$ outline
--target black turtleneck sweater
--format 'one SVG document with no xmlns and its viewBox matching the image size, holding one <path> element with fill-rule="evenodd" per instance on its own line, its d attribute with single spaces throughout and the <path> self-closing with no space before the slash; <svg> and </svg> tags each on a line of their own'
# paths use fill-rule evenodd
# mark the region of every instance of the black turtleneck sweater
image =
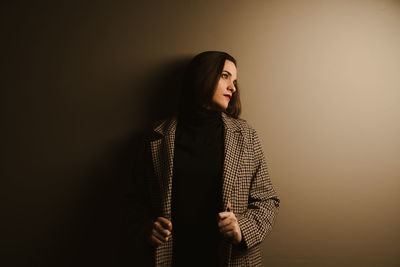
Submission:
<svg viewBox="0 0 400 267">
<path fill-rule="evenodd" d="M 224 153 L 224 131 L 221 112 L 203 109 L 179 115 L 175 138 L 175 143 L 172 197 L 172 218 L 174 239 L 173 258 L 173 266 L 218 266 L 218 246 L 220 238 L 217 223 L 217 214 L 222 211 L 220 206 L 221 202 L 222 176 Z"/>
</svg>

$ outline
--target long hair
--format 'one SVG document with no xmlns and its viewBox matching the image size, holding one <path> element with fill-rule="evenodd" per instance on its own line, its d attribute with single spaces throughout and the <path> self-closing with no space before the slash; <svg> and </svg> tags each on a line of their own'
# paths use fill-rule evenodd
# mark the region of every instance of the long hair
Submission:
<svg viewBox="0 0 400 267">
<path fill-rule="evenodd" d="M 185 72 L 182 91 L 180 101 L 180 112 L 184 112 L 190 110 L 195 110 L 206 105 L 210 105 L 218 82 L 223 70 L 226 59 L 237 65 L 236 61 L 232 56 L 225 52 L 215 51 L 207 51 L 199 54 L 194 57 L 189 64 Z M 224 112 L 234 118 L 238 118 L 241 112 L 241 105 L 238 85 L 236 84 L 236 90 L 231 99 L 227 108 Z"/>
</svg>

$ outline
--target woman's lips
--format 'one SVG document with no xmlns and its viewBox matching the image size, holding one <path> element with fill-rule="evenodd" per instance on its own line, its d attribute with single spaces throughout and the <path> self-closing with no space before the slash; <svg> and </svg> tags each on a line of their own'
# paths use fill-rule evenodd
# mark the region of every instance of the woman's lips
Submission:
<svg viewBox="0 0 400 267">
<path fill-rule="evenodd" d="M 231 96 L 227 95 L 223 95 L 226 97 L 230 100 L 231 98 Z"/>
</svg>

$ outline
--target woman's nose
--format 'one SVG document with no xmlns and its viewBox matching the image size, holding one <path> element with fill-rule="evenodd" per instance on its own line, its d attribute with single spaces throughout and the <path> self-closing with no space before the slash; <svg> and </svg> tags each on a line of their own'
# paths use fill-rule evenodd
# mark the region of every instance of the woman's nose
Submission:
<svg viewBox="0 0 400 267">
<path fill-rule="evenodd" d="M 228 88 L 228 90 L 232 91 L 233 94 L 236 90 L 236 88 L 233 82 L 230 82 Z"/>
</svg>

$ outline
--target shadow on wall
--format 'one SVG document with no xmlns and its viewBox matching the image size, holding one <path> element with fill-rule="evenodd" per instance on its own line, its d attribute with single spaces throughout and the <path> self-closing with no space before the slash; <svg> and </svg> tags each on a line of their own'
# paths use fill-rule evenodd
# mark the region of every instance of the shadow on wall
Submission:
<svg viewBox="0 0 400 267">
<path fill-rule="evenodd" d="M 180 58 L 157 67 L 155 71 L 151 71 L 149 79 L 144 88 L 148 93 L 145 108 L 145 112 L 148 116 L 147 120 L 144 124 L 143 130 L 134 135 L 128 145 L 122 146 L 126 149 L 121 155 L 123 159 L 119 162 L 124 162 L 130 171 L 121 176 L 122 180 L 125 180 L 125 191 L 121 194 L 125 196 L 122 207 L 124 207 L 121 234 L 122 246 L 120 251 L 122 252 L 121 263 L 123 265 L 131 266 L 140 263 L 141 266 L 155 266 L 152 261 L 153 249 L 145 244 L 147 238 L 150 234 L 152 225 L 152 221 L 145 221 L 156 216 L 160 213 L 148 214 L 148 217 L 139 215 L 137 206 L 141 201 L 145 205 L 151 202 L 150 196 L 142 195 L 147 185 L 141 179 L 148 176 L 148 171 L 152 170 L 151 161 L 151 155 L 146 152 L 144 145 L 144 138 L 152 138 L 152 125 L 157 121 L 177 114 L 178 110 L 181 92 L 184 88 L 183 81 L 185 70 L 191 58 Z M 143 225 L 149 225 L 143 229 Z"/>
<path fill-rule="evenodd" d="M 144 114 L 145 120 L 142 126 L 124 140 L 111 144 L 101 160 L 98 160 L 96 166 L 93 166 L 90 180 L 94 181 L 91 185 L 92 194 L 91 201 L 87 205 L 85 214 L 87 224 L 85 228 L 89 233 L 84 233 L 87 239 L 87 244 L 82 246 L 83 258 L 88 259 L 88 263 L 93 264 L 93 258 L 97 266 L 129 266 L 144 266 L 151 265 L 152 250 L 145 245 L 137 242 L 138 238 L 148 233 L 151 228 L 143 229 L 138 233 L 132 231 L 132 224 L 143 220 L 134 208 L 137 203 L 132 202 L 132 196 L 137 198 L 137 192 L 141 192 L 144 185 L 137 186 L 143 173 L 139 169 L 150 158 L 144 156 L 144 140 L 152 131 L 152 125 L 158 120 L 169 117 L 177 112 L 182 84 L 183 75 L 190 58 L 185 58 L 169 62 L 150 71 L 141 88 L 136 89 L 145 90 L 144 105 Z"/>
<path fill-rule="evenodd" d="M 191 59 L 190 57 L 185 57 L 183 58 L 179 58 L 156 67 L 154 70 L 149 72 L 150 76 L 148 77 L 147 82 L 145 81 L 143 90 L 147 92 L 146 98 L 145 113 L 150 116 L 147 121 L 147 123 L 152 122 L 169 117 L 170 116 L 177 113 L 180 97 L 181 90 L 183 90 L 183 77 L 186 68 Z"/>
</svg>

